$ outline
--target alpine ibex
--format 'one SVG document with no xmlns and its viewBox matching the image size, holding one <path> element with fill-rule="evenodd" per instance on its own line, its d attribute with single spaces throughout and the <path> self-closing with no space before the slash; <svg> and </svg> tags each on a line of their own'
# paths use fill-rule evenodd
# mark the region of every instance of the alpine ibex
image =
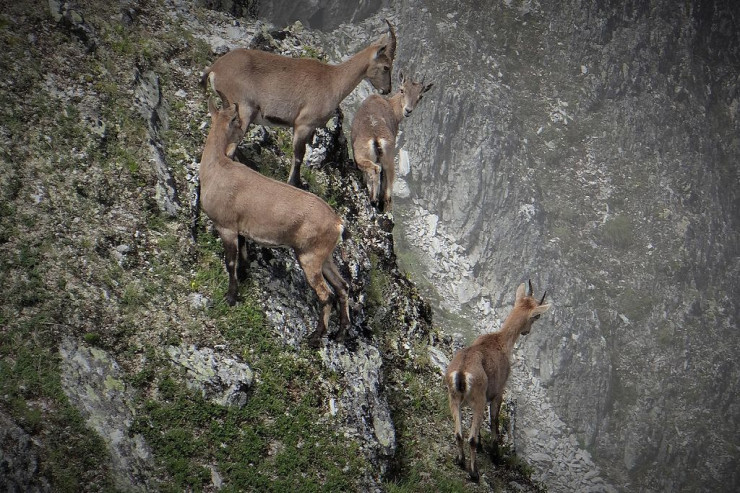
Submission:
<svg viewBox="0 0 740 493">
<path fill-rule="evenodd" d="M 468 440 L 470 447 L 470 461 L 467 469 L 472 480 L 477 482 L 479 477 L 476 461 L 476 449 L 480 442 L 480 427 L 484 416 L 486 404 L 489 404 L 491 431 L 496 444 L 499 439 L 498 418 L 504 390 L 510 371 L 510 362 L 515 344 L 520 334 L 525 335 L 530 332 L 533 322 L 550 308 L 550 304 L 543 304 L 546 292 L 538 303 L 533 297 L 531 279 L 527 286 L 523 283 L 517 288 L 514 308 L 503 323 L 500 331 L 479 336 L 472 345 L 457 352 L 448 366 L 445 376 L 449 397 L 449 403 L 455 427 L 455 439 L 458 447 L 457 464 L 466 469 L 461 419 L 461 404 L 466 403 L 472 408 L 472 420 Z"/>
<path fill-rule="evenodd" d="M 201 83 L 205 90 L 209 78 L 214 89 L 238 105 L 243 136 L 251 123 L 267 125 L 293 127 L 293 158 L 288 184 L 300 187 L 300 168 L 304 157 L 306 144 L 310 141 L 315 130 L 327 122 L 341 102 L 366 77 L 376 89 L 385 94 L 391 91 L 391 72 L 396 46 L 395 30 L 387 20 L 390 33 L 338 65 L 326 64 L 314 59 L 297 59 L 257 50 L 236 49 L 222 56 L 203 72 Z"/>
<path fill-rule="evenodd" d="M 224 244 L 226 269 L 229 275 L 229 285 L 226 297 L 228 303 L 234 306 L 237 297 L 239 262 L 247 261 L 243 238 L 248 238 L 262 245 L 272 247 L 283 246 L 292 248 L 305 275 L 308 283 L 317 295 L 321 308 L 317 328 L 308 338 L 311 347 L 319 347 L 322 336 L 326 333 L 331 310 L 332 294 L 329 285 L 338 298 L 341 330 L 336 339 L 343 340 L 350 322 L 348 302 L 348 287 L 331 256 L 344 232 L 343 221 L 325 201 L 310 193 L 267 177 L 231 159 L 237 144 L 243 137 L 243 128 L 237 103 L 229 106 L 227 97 L 220 93 L 225 106 L 220 111 L 209 98 L 209 110 L 212 120 L 212 127 L 207 137 L 200 165 L 201 208 L 212 221 Z"/>
<path fill-rule="evenodd" d="M 394 161 L 396 146 L 396 140 L 401 120 L 411 114 L 423 96 L 434 85 L 415 82 L 404 77 L 403 73 L 399 71 L 399 79 L 401 86 L 398 92 L 389 99 L 373 94 L 366 98 L 355 115 L 351 129 L 351 140 L 355 160 L 359 168 L 364 172 L 371 202 L 377 205 L 380 194 L 383 198 L 381 210 L 387 211 L 391 209 L 392 192 L 395 175 Z"/>
</svg>

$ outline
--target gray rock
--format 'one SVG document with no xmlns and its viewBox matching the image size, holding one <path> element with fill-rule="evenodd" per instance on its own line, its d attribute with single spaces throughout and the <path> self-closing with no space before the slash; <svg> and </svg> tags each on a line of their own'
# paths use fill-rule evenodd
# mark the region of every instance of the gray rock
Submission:
<svg viewBox="0 0 740 493">
<path fill-rule="evenodd" d="M 440 349 L 436 347 L 430 346 L 429 349 L 429 356 L 432 363 L 439 371 L 443 376 L 449 363 L 449 360 L 445 353 Z"/>
<path fill-rule="evenodd" d="M 253 373 L 247 364 L 241 362 L 234 358 L 215 351 L 210 348 L 198 348 L 192 344 L 185 346 L 168 346 L 167 350 L 172 362 L 186 370 L 188 387 L 200 391 L 203 397 L 218 405 L 241 407 L 245 405 L 248 397 L 247 393 L 253 381 Z"/>
<path fill-rule="evenodd" d="M 166 162 L 164 146 L 160 133 L 168 128 L 168 117 L 166 101 L 162 97 L 158 75 L 152 71 L 141 72 L 137 69 L 135 76 L 134 104 L 142 117 L 146 120 L 149 134 L 149 139 L 148 143 L 157 178 L 157 183 L 155 189 L 155 198 L 162 213 L 175 217 L 180 208 L 178 194 L 174 179 Z"/>
<path fill-rule="evenodd" d="M 137 434 L 132 435 L 129 430 L 133 422 L 132 405 L 133 397 L 132 392 L 123 380 L 123 374 L 115 361 L 106 353 L 99 349 L 78 343 L 74 339 L 66 337 L 60 346 L 62 386 L 70 401 L 81 413 L 89 427 L 99 434 L 107 445 L 111 458 L 112 471 L 118 488 L 128 491 L 146 491 L 151 488 L 150 479 L 152 467 L 150 450 L 143 438 Z"/>
<path fill-rule="evenodd" d="M 43 451 L 36 446 L 30 436 L 0 409 L 0 472 L 0 490 L 11 493 L 43 493 L 52 491 L 48 481 L 40 475 L 39 464 L 39 456 Z"/>
<path fill-rule="evenodd" d="M 352 431 L 360 436 L 365 444 L 365 454 L 381 469 L 377 472 L 383 475 L 386 471 L 388 460 L 394 455 L 396 447 L 395 430 L 386 399 L 379 391 L 379 386 L 382 379 L 382 359 L 377 348 L 361 341 L 355 351 L 349 351 L 344 345 L 330 344 L 320 350 L 322 359 L 325 366 L 343 377 L 344 382 L 343 391 L 337 404 L 338 410 Z M 374 483 L 373 478 L 366 478 L 370 485 Z"/>
</svg>

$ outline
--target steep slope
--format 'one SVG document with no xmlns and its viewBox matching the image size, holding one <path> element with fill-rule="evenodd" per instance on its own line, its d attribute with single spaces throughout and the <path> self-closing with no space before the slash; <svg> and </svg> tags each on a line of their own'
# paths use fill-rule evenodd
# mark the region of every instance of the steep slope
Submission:
<svg viewBox="0 0 740 493">
<path fill-rule="evenodd" d="M 738 372 L 737 304 L 732 301 L 739 288 L 738 117 L 739 12 L 736 2 L 509 2 L 421 2 L 397 1 L 399 38 L 404 40 L 401 62 L 426 73 L 441 90 L 432 103 L 420 106 L 415 124 L 407 126 L 405 146 L 412 163 L 408 177 L 412 200 L 399 204 L 404 232 L 420 232 L 404 238 L 427 268 L 418 269 L 439 286 L 442 303 L 462 320 L 458 327 L 495 324 L 509 286 L 528 272 L 551 291 L 555 305 L 551 329 L 535 331 L 523 345 L 523 360 L 532 377 L 521 383 L 519 414 L 529 429 L 517 439 L 522 452 L 551 477 L 562 473 L 547 446 L 562 439 L 549 435 L 537 404 L 528 398 L 541 388 L 579 446 L 588 450 L 614 483 L 626 489 L 734 491 L 738 484 Z M 462 268 L 443 269 L 439 259 Z"/>
</svg>

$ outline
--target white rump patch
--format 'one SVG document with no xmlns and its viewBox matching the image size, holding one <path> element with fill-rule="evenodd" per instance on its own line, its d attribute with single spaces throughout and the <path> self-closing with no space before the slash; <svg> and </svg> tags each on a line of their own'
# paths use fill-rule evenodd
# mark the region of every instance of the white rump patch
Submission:
<svg viewBox="0 0 740 493">
<path fill-rule="evenodd" d="M 383 149 L 383 152 L 387 154 L 389 147 L 389 141 L 386 139 L 381 139 L 378 139 L 379 146 Z"/>
<path fill-rule="evenodd" d="M 449 378 L 449 385 L 453 388 L 455 388 L 455 385 L 456 377 L 458 373 L 457 371 L 454 371 L 450 373 Z"/>
<path fill-rule="evenodd" d="M 375 140 L 370 138 L 367 142 L 367 148 L 369 151 L 369 157 L 371 161 L 376 162 L 378 157 L 376 151 L 375 144 Z"/>
<path fill-rule="evenodd" d="M 466 396 L 470 391 L 472 387 L 473 381 L 473 376 L 470 372 L 465 374 L 466 388 L 465 392 Z"/>
</svg>

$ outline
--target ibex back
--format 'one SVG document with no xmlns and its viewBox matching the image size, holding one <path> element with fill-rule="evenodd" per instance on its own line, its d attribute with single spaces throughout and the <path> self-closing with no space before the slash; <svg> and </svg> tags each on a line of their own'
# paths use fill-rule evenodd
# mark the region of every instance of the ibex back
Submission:
<svg viewBox="0 0 740 493">
<path fill-rule="evenodd" d="M 208 79 L 217 92 L 238 105 L 242 131 L 244 135 L 251 123 L 293 127 L 293 161 L 288 182 L 295 186 L 300 186 L 300 170 L 306 147 L 316 128 L 325 124 L 342 101 L 365 77 L 382 93 L 389 93 L 391 89 L 391 70 L 396 47 L 395 31 L 387 20 L 390 32 L 342 63 L 335 65 L 326 64 L 314 59 L 297 59 L 257 50 L 236 49 L 222 56 L 203 72 L 201 83 L 205 89 Z"/>
</svg>

